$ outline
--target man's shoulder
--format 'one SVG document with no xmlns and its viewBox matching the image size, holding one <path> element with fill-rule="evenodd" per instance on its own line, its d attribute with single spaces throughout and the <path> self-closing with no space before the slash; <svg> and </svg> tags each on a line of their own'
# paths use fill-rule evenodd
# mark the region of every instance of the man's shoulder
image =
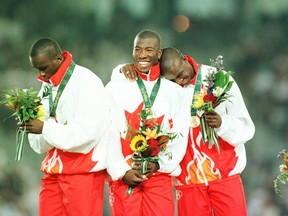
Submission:
<svg viewBox="0 0 288 216">
<path fill-rule="evenodd" d="M 206 75 L 212 72 L 217 72 L 217 69 L 215 67 L 207 65 L 202 65 L 201 68 L 201 72 L 203 76 L 202 75 L 202 79 L 205 79 Z M 233 80 L 234 80 L 233 76 L 231 75 L 230 74 L 230 79 Z M 227 71 L 225 70 L 222 71 L 225 73 L 227 73 Z"/>
<path fill-rule="evenodd" d="M 95 73 L 93 71 L 86 67 L 81 65 L 76 64 L 75 66 L 75 70 L 74 71 L 78 72 L 76 71 L 80 72 L 83 71 L 89 73 Z"/>
<path fill-rule="evenodd" d="M 113 68 L 111 76 L 111 80 L 119 80 L 126 79 L 124 75 L 121 73 L 120 74 L 120 70 L 124 65 L 128 64 L 127 63 L 125 64 L 120 64 L 118 65 L 114 68 Z"/>
<path fill-rule="evenodd" d="M 182 89 L 182 87 L 176 83 L 169 80 L 164 77 L 161 77 L 161 81 L 163 84 L 164 85 L 168 88 L 174 89 L 177 90 L 177 91 Z"/>
<path fill-rule="evenodd" d="M 73 73 L 74 73 L 79 76 L 83 77 L 88 76 L 88 77 L 93 76 L 94 76 L 98 77 L 95 72 L 94 72 L 90 69 L 84 66 L 76 64 L 75 68 Z"/>
<path fill-rule="evenodd" d="M 133 86 L 137 85 L 137 82 L 136 81 L 132 82 L 128 80 L 124 77 L 123 79 L 113 79 L 108 82 L 105 87 L 105 88 L 112 89 L 117 89 L 117 91 L 120 91 L 128 89 L 134 88 Z"/>
<path fill-rule="evenodd" d="M 215 70 L 216 72 L 216 68 L 211 66 L 202 64 L 201 67 L 201 72 L 206 73 L 212 70 L 212 71 Z"/>
<path fill-rule="evenodd" d="M 73 72 L 74 79 L 78 80 L 77 81 L 77 82 L 81 82 L 81 81 L 89 83 L 93 83 L 101 81 L 102 83 L 102 81 L 98 75 L 94 72 L 88 68 L 80 65 L 76 64 L 75 68 Z"/>
</svg>

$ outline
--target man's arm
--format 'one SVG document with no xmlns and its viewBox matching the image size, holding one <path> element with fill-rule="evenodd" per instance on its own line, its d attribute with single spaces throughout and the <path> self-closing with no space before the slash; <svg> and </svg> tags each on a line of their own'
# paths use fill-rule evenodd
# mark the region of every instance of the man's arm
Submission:
<svg viewBox="0 0 288 216">
<path fill-rule="evenodd" d="M 255 127 L 253 122 L 250 116 L 237 83 L 234 80 L 231 90 L 227 93 L 232 96 L 226 101 L 220 104 L 215 110 L 221 117 L 221 124 L 219 128 L 216 128 L 216 131 L 219 136 L 229 143 L 234 146 L 244 143 L 253 138 L 255 131 Z"/>
</svg>

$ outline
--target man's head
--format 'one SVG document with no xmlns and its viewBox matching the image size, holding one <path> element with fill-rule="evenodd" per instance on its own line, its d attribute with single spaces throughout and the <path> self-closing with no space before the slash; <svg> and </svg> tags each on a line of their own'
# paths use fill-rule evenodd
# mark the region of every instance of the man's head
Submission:
<svg viewBox="0 0 288 216">
<path fill-rule="evenodd" d="M 134 64 L 139 71 L 144 73 L 148 73 L 152 66 L 154 66 L 158 63 L 162 53 L 161 44 L 161 39 L 158 33 L 155 32 L 151 30 L 143 30 L 137 34 L 134 40 L 133 53 Z"/>
<path fill-rule="evenodd" d="M 55 74 L 61 65 L 64 60 L 64 56 L 62 55 L 62 51 L 57 42 L 49 38 L 41 38 L 36 41 L 32 46 L 30 52 L 30 60 L 32 67 L 33 67 L 39 70 L 39 75 L 45 79 L 46 80 L 50 80 L 51 76 Z"/>
<path fill-rule="evenodd" d="M 195 72 L 192 66 L 180 51 L 174 48 L 170 47 L 166 48 L 164 48 L 163 51 L 160 61 L 161 70 L 161 74 L 166 78 L 182 86 L 189 84 L 192 79 L 195 75 Z"/>
</svg>

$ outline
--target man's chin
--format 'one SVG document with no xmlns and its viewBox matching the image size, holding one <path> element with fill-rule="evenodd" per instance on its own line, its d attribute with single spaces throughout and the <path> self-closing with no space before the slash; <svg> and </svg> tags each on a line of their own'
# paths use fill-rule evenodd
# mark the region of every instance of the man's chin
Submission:
<svg viewBox="0 0 288 216">
<path fill-rule="evenodd" d="M 145 68 L 137 68 L 139 72 L 144 73 L 148 74 L 147 73 L 149 72 L 150 68 L 146 69 L 148 68 L 143 69 Z"/>
</svg>

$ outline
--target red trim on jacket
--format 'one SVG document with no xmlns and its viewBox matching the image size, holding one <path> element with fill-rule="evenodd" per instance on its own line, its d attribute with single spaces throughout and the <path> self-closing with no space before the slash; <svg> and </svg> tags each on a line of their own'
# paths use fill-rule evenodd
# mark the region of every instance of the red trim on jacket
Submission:
<svg viewBox="0 0 288 216">
<path fill-rule="evenodd" d="M 196 62 L 191 56 L 185 55 L 185 57 L 187 60 L 192 66 L 195 72 L 195 75 L 191 81 L 190 84 L 195 85 L 196 81 L 196 77 L 198 76 L 196 76 L 198 73 L 198 64 Z"/>
<path fill-rule="evenodd" d="M 160 65 L 158 61 L 158 64 L 152 67 L 151 68 L 148 74 L 143 73 L 138 70 L 134 64 L 134 68 L 135 70 L 142 79 L 147 81 L 149 76 L 149 80 L 152 81 L 154 81 L 158 79 L 160 76 Z"/>
</svg>

